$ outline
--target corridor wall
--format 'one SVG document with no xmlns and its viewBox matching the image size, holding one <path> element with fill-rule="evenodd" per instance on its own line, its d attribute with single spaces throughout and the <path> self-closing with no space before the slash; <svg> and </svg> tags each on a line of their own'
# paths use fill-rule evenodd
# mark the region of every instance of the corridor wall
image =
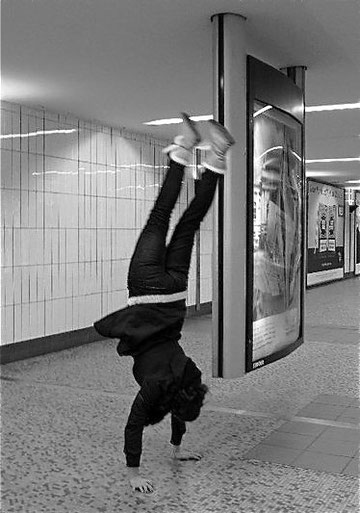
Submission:
<svg viewBox="0 0 360 513">
<path fill-rule="evenodd" d="M 95 122 L 88 122 L 69 116 L 2 102 L 1 177 L 2 220 L 1 225 L 1 275 L 2 281 L 1 326 L 1 345 L 6 345 L 91 327 L 94 321 L 111 311 L 124 307 L 127 301 L 126 278 L 129 262 L 137 237 L 147 218 L 165 173 L 167 162 L 162 150 L 167 142 L 119 128 L 110 128 Z M 201 227 L 201 303 L 211 302 L 211 273 L 212 221 L 210 212 Z M 172 219 L 170 233 L 193 194 L 194 181 L 186 179 Z M 195 304 L 195 265 L 192 265 L 189 284 L 188 305 Z"/>
</svg>

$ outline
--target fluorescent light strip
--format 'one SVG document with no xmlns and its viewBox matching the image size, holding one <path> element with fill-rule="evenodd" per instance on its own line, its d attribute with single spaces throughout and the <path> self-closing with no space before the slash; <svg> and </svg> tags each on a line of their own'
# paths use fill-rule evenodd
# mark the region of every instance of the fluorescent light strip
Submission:
<svg viewBox="0 0 360 513">
<path fill-rule="evenodd" d="M 346 183 L 359 184 L 360 184 L 360 180 L 347 180 Z"/>
<path fill-rule="evenodd" d="M 268 105 L 260 109 L 254 113 L 253 117 L 258 117 L 256 116 L 260 115 L 266 111 L 272 109 L 272 106 Z"/>
<path fill-rule="evenodd" d="M 306 170 L 306 176 L 309 177 L 328 177 L 329 175 L 329 171 L 325 171 L 321 170 L 320 171 L 314 170 Z"/>
<path fill-rule="evenodd" d="M 306 106 L 304 110 L 308 113 L 313 112 L 329 111 L 344 110 L 349 110 L 360 109 L 360 102 L 356 103 L 332 104 L 326 105 L 310 106 Z M 158 126 L 163 125 L 180 124 L 183 120 L 180 118 L 165 118 L 142 123 L 145 125 L 151 125 Z M 213 115 L 202 115 L 198 116 L 192 116 L 191 119 L 195 121 L 204 121 L 208 120 L 213 119 Z M 254 113 L 254 117 L 255 117 L 272 108 L 273 107 L 268 105 Z"/>
<path fill-rule="evenodd" d="M 349 162 L 360 161 L 360 157 L 353 157 L 351 158 L 332 158 L 314 159 L 310 159 L 306 160 L 307 165 L 308 164 L 311 163 L 315 163 L 328 162 L 326 163 L 333 162 Z"/>
<path fill-rule="evenodd" d="M 213 115 L 200 115 L 196 116 L 191 116 L 190 119 L 194 121 L 206 121 L 211 120 L 213 119 Z"/>
<path fill-rule="evenodd" d="M 360 103 L 347 103 L 345 104 L 321 105 L 317 106 L 309 106 L 305 107 L 305 111 L 308 112 L 317 112 L 326 111 L 345 110 L 349 110 L 360 109 Z"/>
<path fill-rule="evenodd" d="M 22 138 L 31 137 L 41 135 L 63 134 L 67 134 L 75 132 L 77 132 L 77 129 L 65 129 L 61 130 L 56 130 L 40 131 L 32 132 L 24 134 L 10 134 L 0 135 L 0 139 Z"/>
<path fill-rule="evenodd" d="M 142 123 L 145 125 L 152 125 L 156 126 L 165 125 L 178 124 L 182 123 L 182 118 L 167 118 L 169 119 L 164 119 L 154 120 L 147 122 Z"/>
<path fill-rule="evenodd" d="M 267 154 L 270 152 L 277 150 L 283 150 L 284 147 L 281 144 L 280 146 L 276 146 L 269 148 L 259 155 L 256 159 L 256 160 L 260 160 L 262 158 Z"/>
<path fill-rule="evenodd" d="M 311 106 L 306 106 L 305 109 L 306 113 L 315 112 L 329 111 L 344 110 L 349 110 L 360 109 L 360 102 L 356 103 L 334 104 L 325 105 Z M 165 118 L 142 123 L 145 125 L 151 125 L 158 126 L 163 125 L 180 124 L 183 120 L 180 118 Z M 191 116 L 191 119 L 195 121 L 204 121 L 208 120 L 213 119 L 213 115 L 201 115 L 197 116 Z M 255 117 L 272 108 L 272 107 L 268 105 L 254 113 L 254 117 Z"/>
<path fill-rule="evenodd" d="M 183 122 L 182 118 L 166 118 L 162 119 L 154 120 L 147 122 L 142 123 L 145 125 L 152 125 L 157 126 L 164 125 L 179 124 Z M 213 119 L 213 115 L 200 115 L 196 116 L 191 116 L 190 119 L 194 121 L 206 121 L 212 119 Z"/>
</svg>

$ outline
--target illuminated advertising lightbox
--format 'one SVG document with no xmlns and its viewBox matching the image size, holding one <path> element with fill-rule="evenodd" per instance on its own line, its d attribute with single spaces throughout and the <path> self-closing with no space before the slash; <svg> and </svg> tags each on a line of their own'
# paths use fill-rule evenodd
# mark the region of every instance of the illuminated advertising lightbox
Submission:
<svg viewBox="0 0 360 513">
<path fill-rule="evenodd" d="M 285 112 L 255 100 L 253 115 L 253 216 L 252 225 L 253 237 L 252 260 L 253 274 L 251 344 L 250 366 L 254 369 L 287 354 L 302 342 L 302 283 L 303 228 L 302 224 L 303 208 L 303 189 L 304 185 L 302 159 L 302 124 Z"/>
<path fill-rule="evenodd" d="M 307 279 L 307 285 L 311 285 L 336 279 L 342 278 L 344 273 L 344 190 L 335 186 L 330 185 L 308 179 L 307 190 Z"/>
<path fill-rule="evenodd" d="M 355 204 L 356 208 L 355 213 L 355 273 L 356 275 L 360 274 L 360 192 L 356 192 L 355 195 Z"/>
</svg>

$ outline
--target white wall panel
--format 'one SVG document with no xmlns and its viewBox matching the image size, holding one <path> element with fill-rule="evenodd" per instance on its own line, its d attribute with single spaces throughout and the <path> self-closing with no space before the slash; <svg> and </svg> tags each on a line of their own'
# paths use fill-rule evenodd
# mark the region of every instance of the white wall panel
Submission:
<svg viewBox="0 0 360 513">
<path fill-rule="evenodd" d="M 39 273 L 37 265 L 31 265 L 27 267 L 28 276 L 29 284 L 28 282 L 29 288 L 29 299 L 28 299 L 30 303 L 34 303 L 39 301 L 39 285 L 38 280 L 39 278 L 38 273 Z"/>
<path fill-rule="evenodd" d="M 37 191 L 39 192 L 45 190 L 44 159 L 42 155 L 38 155 L 26 153 L 21 153 L 21 168 L 23 172 L 28 174 L 28 186 L 29 190 Z M 23 183 L 26 185 L 26 176 Z M 25 162 L 27 158 L 28 160 L 27 165 Z"/>
<path fill-rule="evenodd" d="M 8 110 L 4 108 L 3 110 L 2 108 L 1 119 L 1 133 L 5 135 L 11 134 L 14 133 L 12 129 L 12 113 Z M 7 150 L 12 151 L 13 143 L 14 140 L 9 138 L 4 138 L 2 139 L 1 140 L 1 149 L 3 150 Z"/>
<path fill-rule="evenodd" d="M 1 306 L 1 338 L 2 344 L 9 344 L 14 342 L 14 305 L 9 305 L 7 306 Z"/>
<path fill-rule="evenodd" d="M 17 304 L 13 305 L 13 315 L 14 313 L 13 322 L 13 340 L 10 342 L 19 342 L 24 339 L 22 337 L 23 328 L 22 309 L 22 305 L 20 304 Z"/>
<path fill-rule="evenodd" d="M 15 227 L 20 227 L 20 190 L 13 190 L 9 189 L 6 194 L 3 195 L 1 203 L 2 219 L 3 225 L 8 228 Z"/>
<path fill-rule="evenodd" d="M 24 339 L 23 338 L 23 333 L 30 334 L 31 332 L 31 328 L 30 307 L 29 303 L 21 303 L 20 306 L 21 329 L 20 336 L 20 340 Z M 16 305 L 16 309 L 17 307 L 19 305 Z"/>
<path fill-rule="evenodd" d="M 29 153 L 34 153 L 41 156 L 44 152 L 44 136 L 40 133 L 44 131 L 44 121 L 43 117 L 40 112 L 38 116 L 30 115 L 28 119 L 28 129 L 29 133 L 28 142 Z M 39 135 L 31 135 L 37 133 L 40 132 Z M 20 149 L 24 150 L 23 149 L 22 144 Z"/>
<path fill-rule="evenodd" d="M 37 211 L 41 209 L 37 205 L 37 201 L 41 195 L 42 211 L 42 218 L 44 218 L 44 207 L 47 198 L 45 197 L 43 192 L 33 191 L 26 191 L 28 192 L 27 196 L 21 198 L 22 201 L 24 198 L 24 204 L 25 216 L 27 213 L 27 226 L 33 228 L 37 226 L 37 221 L 39 220 L 39 216 L 37 215 Z M 26 225 L 23 226 L 26 227 Z"/>
<path fill-rule="evenodd" d="M 12 188 L 16 189 L 20 189 L 21 185 L 22 186 L 21 182 L 20 167 L 20 155 L 19 151 L 15 151 L 13 148 L 12 153 L 12 166 L 11 170 L 12 176 Z"/>
<path fill-rule="evenodd" d="M 13 138 L 1 139 L 1 189 L 2 209 L 1 232 L 2 298 L 2 345 L 91 326 L 99 317 L 126 305 L 127 298 L 126 279 L 130 260 L 138 236 L 147 218 L 166 171 L 166 159 L 161 150 L 166 143 L 120 129 L 113 129 L 67 116 L 2 102 L 2 134 L 12 134 Z M 193 187 L 185 183 L 172 219 L 172 230 L 191 197 Z M 195 303 L 195 268 L 192 262 L 189 286 L 189 304 Z M 209 231 L 201 247 L 202 259 L 208 266 L 211 236 Z M 203 272 L 202 293 L 209 295 L 207 278 L 209 271 Z M 46 131 L 73 130 L 67 133 L 46 133 Z M 202 229 L 212 230 L 204 222 Z M 16 137 L 21 133 L 27 137 Z"/>
<path fill-rule="evenodd" d="M 13 284 L 12 267 L 3 267 L 1 270 L 1 290 L 2 302 L 2 306 L 8 306 L 12 304 L 13 300 Z"/>
<path fill-rule="evenodd" d="M 2 189 L 7 188 L 11 188 L 12 183 L 11 180 L 12 179 L 11 172 L 12 162 L 11 164 L 12 153 L 10 149 L 5 149 L 1 148 L 1 185 Z M 2 147 L 7 139 L 1 139 Z"/>
<path fill-rule="evenodd" d="M 44 302 L 35 302 L 30 304 L 30 327 L 29 334 L 28 338 L 36 338 L 44 336 L 44 326 L 45 306 Z"/>
</svg>

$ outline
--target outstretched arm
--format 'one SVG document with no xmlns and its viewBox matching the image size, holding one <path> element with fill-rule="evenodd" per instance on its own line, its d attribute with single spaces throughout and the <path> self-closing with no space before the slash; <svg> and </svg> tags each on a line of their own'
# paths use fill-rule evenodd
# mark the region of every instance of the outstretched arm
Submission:
<svg viewBox="0 0 360 513">
<path fill-rule="evenodd" d="M 154 490 L 154 486 L 150 480 L 141 476 L 139 467 L 127 467 L 128 474 L 128 478 L 130 483 L 131 488 L 135 491 L 139 491 L 143 493 L 152 493 Z"/>
<path fill-rule="evenodd" d="M 182 461 L 199 461 L 202 457 L 202 455 L 198 453 L 188 450 L 184 449 L 179 446 L 172 446 L 172 456 L 175 460 Z"/>
<path fill-rule="evenodd" d="M 172 452 L 172 456 L 175 460 L 182 461 L 191 461 L 189 460 L 198 461 L 203 457 L 200 454 L 181 448 L 181 444 L 182 438 L 186 431 L 186 426 L 185 422 L 180 419 L 173 414 L 171 416 L 172 437 L 171 438 Z"/>
<path fill-rule="evenodd" d="M 150 480 L 140 475 L 140 461 L 142 449 L 142 437 L 144 426 L 146 425 L 149 410 L 157 399 L 158 389 L 153 387 L 143 387 L 136 396 L 131 409 L 125 429 L 125 444 L 124 451 L 126 458 L 128 476 L 132 489 L 145 493 L 152 492 L 154 488 Z"/>
</svg>

